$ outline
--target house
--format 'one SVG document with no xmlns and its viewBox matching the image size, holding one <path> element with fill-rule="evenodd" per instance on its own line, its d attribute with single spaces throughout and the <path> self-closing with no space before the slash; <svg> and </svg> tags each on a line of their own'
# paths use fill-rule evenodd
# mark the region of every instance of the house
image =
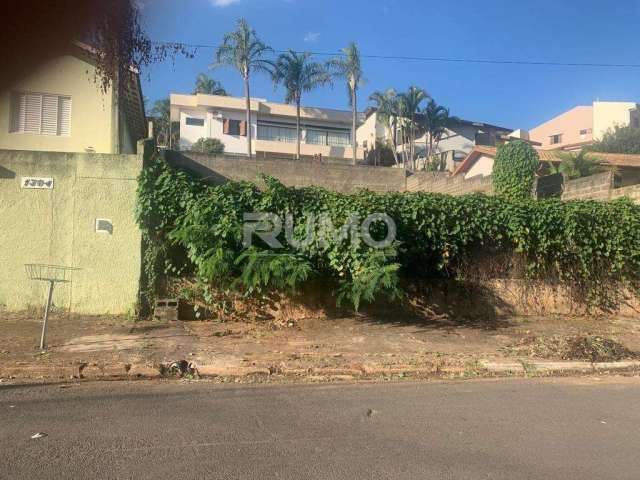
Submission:
<svg viewBox="0 0 640 480">
<path fill-rule="evenodd" d="M 604 167 L 615 171 L 617 178 L 617 186 L 623 186 L 632 185 L 640 183 L 640 155 L 593 152 L 591 155 L 594 159 L 598 159 Z M 469 153 L 462 163 L 459 164 L 453 173 L 453 176 L 462 176 L 467 179 L 479 176 L 487 177 L 492 174 L 494 161 L 497 151 L 496 147 L 477 146 Z M 538 147 L 537 150 L 541 162 L 559 163 L 562 159 L 560 155 L 563 151 L 559 150 L 548 150 Z"/>
<path fill-rule="evenodd" d="M 511 129 L 480 122 L 458 119 L 447 129 L 438 142 L 434 142 L 435 152 L 439 154 L 447 171 L 453 171 L 476 146 L 495 146 L 496 142 L 512 131 Z M 390 136 L 392 134 L 382 121 L 374 108 L 370 108 L 365 113 L 365 117 L 357 132 L 358 144 L 366 150 L 373 149 L 380 143 L 389 144 Z M 428 135 L 425 134 L 416 139 L 416 152 L 418 157 L 424 158 L 427 151 L 429 142 Z M 400 144 L 400 136 L 396 135 L 399 153 L 407 147 Z M 420 123 L 422 119 L 420 114 L 416 114 L 416 121 Z"/>
<path fill-rule="evenodd" d="M 135 153 L 137 140 L 146 137 L 146 124 L 139 78 L 136 71 L 130 69 L 130 76 L 120 81 L 117 89 L 110 87 L 104 93 L 95 77 L 96 69 L 95 62 L 96 52 L 92 47 L 80 42 L 69 45 L 68 52 L 52 59 L 41 65 L 0 93 L 0 149 L 70 152 L 121 153 Z"/>
<path fill-rule="evenodd" d="M 634 102 L 610 102 L 594 101 L 592 105 L 582 106 L 577 106 L 545 122 L 529 131 L 529 138 L 541 144 L 543 149 L 553 149 L 576 150 L 600 140 L 606 132 L 616 126 L 632 126 L 640 129 L 640 111 L 639 104 Z"/>
<path fill-rule="evenodd" d="M 218 138 L 224 145 L 226 154 L 247 155 L 247 136 L 250 130 L 252 137 L 252 152 L 256 158 L 295 158 L 296 148 L 296 106 L 271 102 L 253 97 L 250 102 L 251 116 L 251 126 L 246 125 L 246 102 L 244 98 L 199 94 L 192 95 L 170 94 L 171 122 L 180 122 L 180 149 L 189 150 L 201 138 Z M 300 112 L 301 120 L 301 156 L 308 158 L 319 156 L 343 160 L 352 159 L 351 134 L 352 112 L 312 107 L 302 107 Z M 364 152 L 359 148 L 356 154 L 359 159 L 363 158 Z"/>
</svg>

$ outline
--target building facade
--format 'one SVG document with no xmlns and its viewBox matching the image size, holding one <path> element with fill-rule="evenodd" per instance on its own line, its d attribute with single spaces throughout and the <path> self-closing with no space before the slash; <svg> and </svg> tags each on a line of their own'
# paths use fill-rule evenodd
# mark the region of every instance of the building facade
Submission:
<svg viewBox="0 0 640 480">
<path fill-rule="evenodd" d="M 270 102 L 262 99 L 252 98 L 250 103 L 251 115 L 251 125 L 246 124 L 246 103 L 244 98 L 198 94 L 192 95 L 170 94 L 171 122 L 180 122 L 180 150 L 191 150 L 194 144 L 201 138 L 216 138 L 224 144 L 226 154 L 247 155 L 248 132 L 252 137 L 252 154 L 258 158 L 294 158 L 296 151 L 296 106 Z M 345 111 L 302 106 L 300 114 L 301 120 L 301 156 L 310 158 L 319 156 L 347 160 L 352 159 L 351 134 L 351 112 Z M 363 150 L 358 148 L 357 159 L 363 158 Z"/>
<path fill-rule="evenodd" d="M 146 124 L 138 74 L 132 70 L 130 76 L 122 81 L 117 89 L 110 87 L 104 93 L 95 77 L 94 51 L 89 46 L 80 43 L 69 46 L 68 54 L 57 57 L 40 66 L 0 94 L 0 149 L 64 152 L 117 153 L 136 153 L 136 141 L 146 136 Z"/>
<path fill-rule="evenodd" d="M 616 126 L 632 126 L 640 129 L 640 109 L 638 104 L 634 102 L 607 102 L 595 101 L 592 105 L 584 106 L 577 106 L 530 130 L 529 137 L 532 141 L 540 143 L 542 149 L 563 149 L 568 150 L 579 149 L 583 146 L 591 144 L 601 139 L 606 132 Z"/>
</svg>

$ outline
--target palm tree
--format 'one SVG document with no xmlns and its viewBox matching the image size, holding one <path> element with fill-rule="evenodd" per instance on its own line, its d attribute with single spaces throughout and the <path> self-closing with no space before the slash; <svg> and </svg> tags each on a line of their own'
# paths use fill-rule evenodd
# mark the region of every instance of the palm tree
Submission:
<svg viewBox="0 0 640 480">
<path fill-rule="evenodd" d="M 460 121 L 458 118 L 450 115 L 449 109 L 437 104 L 433 99 L 430 99 L 426 106 L 421 112 L 422 126 L 426 133 L 426 143 L 425 147 L 427 160 L 432 157 L 435 149 L 437 149 L 438 144 L 448 128 Z"/>
<path fill-rule="evenodd" d="M 158 145 L 165 147 L 172 148 L 177 147 L 179 139 L 179 122 L 170 122 L 170 99 L 161 99 L 155 101 L 148 115 L 153 118 L 154 133 L 154 137 Z"/>
<path fill-rule="evenodd" d="M 194 95 L 199 93 L 211 95 L 227 96 L 228 94 L 223 87 L 221 83 L 204 73 L 200 73 L 196 78 L 194 91 L 193 92 Z"/>
<path fill-rule="evenodd" d="M 408 129 L 407 140 L 409 144 L 409 154 L 412 167 L 415 168 L 415 143 L 416 133 L 418 126 L 416 122 L 416 115 L 420 110 L 420 106 L 423 101 L 430 98 L 429 94 L 423 89 L 419 87 L 410 86 L 407 92 L 400 94 L 401 107 L 402 113 L 406 120 L 405 119 L 406 128 Z"/>
<path fill-rule="evenodd" d="M 342 49 L 342 55 L 333 59 L 328 62 L 328 66 L 336 78 L 346 79 L 350 105 L 352 109 L 352 124 L 351 135 L 353 155 L 353 164 L 355 165 L 357 161 L 357 143 L 356 139 L 357 121 L 357 91 L 364 81 L 360 58 L 360 52 L 355 42 L 351 42 L 346 48 Z"/>
<path fill-rule="evenodd" d="M 331 82 L 331 76 L 325 66 L 319 63 L 309 61 L 311 53 L 300 53 L 290 50 L 289 52 L 281 54 L 276 60 L 272 74 L 272 79 L 276 85 L 280 83 L 286 88 L 285 103 L 296 104 L 296 133 L 297 131 L 296 159 L 300 160 L 300 144 L 301 140 L 300 127 L 300 116 L 301 100 L 303 92 L 309 92 L 313 89 Z"/>
<path fill-rule="evenodd" d="M 396 165 L 399 165 L 397 150 L 397 136 L 396 136 L 398 112 L 398 97 L 396 91 L 393 89 L 389 89 L 383 92 L 377 91 L 370 95 L 369 99 L 375 106 L 377 115 L 378 115 L 385 126 L 389 134 L 389 139 L 392 145 L 392 149 L 395 162 Z"/>
<path fill-rule="evenodd" d="M 597 156 L 592 156 L 587 150 L 581 150 L 577 153 L 571 152 L 561 152 L 557 155 L 561 160 L 560 164 L 556 167 L 550 169 L 552 173 L 561 173 L 569 179 L 575 179 L 592 175 L 603 171 L 602 162 Z"/>
<path fill-rule="evenodd" d="M 225 34 L 222 44 L 216 51 L 216 64 L 230 66 L 239 71 L 244 81 L 246 108 L 247 140 L 247 151 L 250 159 L 252 156 L 252 137 L 250 103 L 250 76 L 253 71 L 258 72 L 262 71 L 270 73 L 273 63 L 263 57 L 273 51 L 257 37 L 255 30 L 251 29 L 245 19 L 240 19 L 237 24 L 237 29 L 232 32 Z"/>
</svg>

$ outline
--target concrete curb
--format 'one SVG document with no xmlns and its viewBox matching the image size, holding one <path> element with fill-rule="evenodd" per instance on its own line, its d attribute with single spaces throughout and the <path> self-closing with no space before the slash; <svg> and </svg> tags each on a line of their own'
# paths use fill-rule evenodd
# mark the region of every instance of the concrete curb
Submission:
<svg viewBox="0 0 640 480">
<path fill-rule="evenodd" d="M 387 366 L 359 365 L 349 368 L 308 368 L 225 367 L 213 365 L 199 365 L 193 378 L 232 378 L 239 379 L 249 377 L 297 378 L 303 381 L 336 380 L 351 380 L 375 377 L 433 377 L 450 376 L 473 377 L 546 374 L 612 372 L 619 371 L 640 370 L 640 361 L 598 362 L 594 363 L 573 361 L 556 362 L 552 361 L 533 361 L 523 360 L 516 362 L 504 362 L 478 361 L 476 370 L 469 372 L 460 367 L 441 367 L 437 368 L 432 365 L 401 365 Z M 172 375 L 164 376 L 160 374 L 159 366 L 146 364 L 90 364 L 78 365 L 70 366 L 61 366 L 25 365 L 0 369 L 0 381 L 12 380 L 56 382 L 74 380 L 121 380 L 179 378 Z"/>
</svg>

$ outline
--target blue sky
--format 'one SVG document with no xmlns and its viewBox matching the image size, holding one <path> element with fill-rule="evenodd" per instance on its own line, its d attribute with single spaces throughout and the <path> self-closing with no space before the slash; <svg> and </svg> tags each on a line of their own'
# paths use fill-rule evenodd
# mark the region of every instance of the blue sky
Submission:
<svg viewBox="0 0 640 480">
<path fill-rule="evenodd" d="M 225 33 L 233 29 L 238 18 L 244 17 L 264 41 L 277 50 L 292 48 L 303 51 L 336 52 L 352 40 L 357 42 L 363 54 L 591 63 L 640 63 L 639 34 L 640 0 L 597 1 L 593 0 L 487 0 L 482 2 L 470 0 L 443 1 L 417 0 L 138 0 L 142 7 L 143 21 L 148 34 L 154 40 L 217 45 Z M 450 108 L 452 114 L 466 119 L 486 122 L 512 128 L 530 128 L 578 104 L 590 104 L 594 99 L 640 101 L 640 68 L 594 68 L 426 62 L 399 60 L 363 59 L 366 82 L 360 93 L 359 110 L 366 108 L 370 92 L 392 87 L 402 91 L 412 84 L 425 88 L 437 102 Z M 212 49 L 199 49 L 194 59 L 179 59 L 152 66 L 143 77 L 144 95 L 151 101 L 165 97 L 171 92 L 190 93 L 197 73 L 206 72 L 220 81 L 231 94 L 242 96 L 242 84 L 239 75 L 231 69 L 208 70 L 214 54 Z M 333 89 L 327 87 L 308 94 L 302 99 L 305 105 L 347 109 L 346 88 L 337 83 Z M 256 75 L 252 81 L 252 95 L 282 102 L 283 90 L 275 90 L 266 75 Z"/>
</svg>

